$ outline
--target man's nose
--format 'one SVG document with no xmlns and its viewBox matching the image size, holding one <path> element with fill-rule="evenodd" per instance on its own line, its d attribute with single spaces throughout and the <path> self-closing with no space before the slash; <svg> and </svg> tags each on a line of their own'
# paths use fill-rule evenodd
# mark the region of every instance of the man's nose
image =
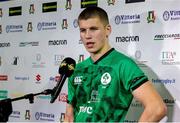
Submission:
<svg viewBox="0 0 180 123">
<path fill-rule="evenodd" d="M 90 38 L 91 37 L 91 33 L 90 30 L 87 30 L 85 34 L 86 39 L 87 38 Z"/>
</svg>

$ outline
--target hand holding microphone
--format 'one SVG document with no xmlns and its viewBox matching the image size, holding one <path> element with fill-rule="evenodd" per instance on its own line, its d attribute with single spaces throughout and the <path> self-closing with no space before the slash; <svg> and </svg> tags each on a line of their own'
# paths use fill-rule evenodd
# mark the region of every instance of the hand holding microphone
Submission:
<svg viewBox="0 0 180 123">
<path fill-rule="evenodd" d="M 51 98 L 50 103 L 53 103 L 56 99 L 58 96 L 60 92 L 67 77 L 69 77 L 73 74 L 75 67 L 76 63 L 75 60 L 71 59 L 73 58 L 68 57 L 64 59 L 60 65 L 59 69 L 59 73 L 61 76 L 60 80 L 59 81 L 55 87 L 54 87 L 52 92 L 51 94 Z"/>
</svg>

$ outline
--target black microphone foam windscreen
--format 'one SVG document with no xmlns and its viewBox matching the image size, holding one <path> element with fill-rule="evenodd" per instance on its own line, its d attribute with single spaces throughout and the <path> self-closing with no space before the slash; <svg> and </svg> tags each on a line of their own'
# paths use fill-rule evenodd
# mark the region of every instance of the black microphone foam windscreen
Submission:
<svg viewBox="0 0 180 123">
<path fill-rule="evenodd" d="M 73 74 L 76 64 L 75 60 L 69 57 L 65 58 L 61 63 L 59 69 L 59 74 L 63 75 L 67 75 L 65 76 L 69 77 Z"/>
</svg>

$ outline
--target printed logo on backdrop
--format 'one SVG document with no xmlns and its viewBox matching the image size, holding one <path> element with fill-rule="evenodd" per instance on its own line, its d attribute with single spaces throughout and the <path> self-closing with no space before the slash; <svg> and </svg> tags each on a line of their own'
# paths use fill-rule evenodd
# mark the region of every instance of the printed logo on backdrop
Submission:
<svg viewBox="0 0 180 123">
<path fill-rule="evenodd" d="M 0 34 L 2 34 L 2 25 L 0 25 Z"/>
<path fill-rule="evenodd" d="M 65 93 L 60 93 L 59 97 L 59 101 L 62 102 L 67 102 L 68 95 Z"/>
<path fill-rule="evenodd" d="M 29 13 L 30 14 L 34 14 L 35 10 L 34 4 L 30 4 Z"/>
<path fill-rule="evenodd" d="M 2 64 L 2 57 L 0 55 L 0 67 Z"/>
<path fill-rule="evenodd" d="M 47 100 L 51 100 L 51 96 L 49 95 L 40 95 L 36 96 L 37 98 L 38 99 Z"/>
<path fill-rule="evenodd" d="M 61 113 L 60 119 L 60 123 L 63 123 L 65 118 L 65 113 Z"/>
<path fill-rule="evenodd" d="M 0 43 L 0 48 L 5 47 L 10 47 L 10 45 L 11 47 L 10 42 L 3 42 L 5 43 Z"/>
<path fill-rule="evenodd" d="M 68 27 L 67 19 L 63 19 L 62 22 L 62 26 L 61 24 L 62 29 L 67 29 Z"/>
<path fill-rule="evenodd" d="M 156 84 L 175 84 L 176 83 L 176 79 L 172 78 L 174 79 L 168 79 L 170 78 L 166 79 L 152 79 L 152 82 Z"/>
<path fill-rule="evenodd" d="M 142 54 L 140 50 L 136 50 L 136 51 L 134 55 L 134 56 L 136 60 L 135 61 L 139 67 L 148 67 L 146 65 L 148 61 L 146 60 L 142 60 L 141 56 L 142 58 Z"/>
<path fill-rule="evenodd" d="M 82 40 L 80 38 L 79 43 L 79 44 L 83 44 Z"/>
<path fill-rule="evenodd" d="M 114 5 L 115 4 L 115 0 L 107 0 L 108 5 Z"/>
<path fill-rule="evenodd" d="M 168 107 L 173 107 L 175 104 L 176 99 L 168 98 L 164 98 L 163 100 L 164 102 L 167 106 Z"/>
<path fill-rule="evenodd" d="M 92 6 L 97 6 L 98 4 L 98 0 L 81 0 L 81 8 L 84 8 Z"/>
<path fill-rule="evenodd" d="M 9 16 L 17 16 L 22 15 L 22 6 L 16 6 L 18 7 L 13 7 L 9 8 Z"/>
<path fill-rule="evenodd" d="M 115 18 L 115 24 L 119 25 L 120 24 L 129 24 L 140 23 L 140 14 L 133 14 L 131 15 L 116 15 Z"/>
<path fill-rule="evenodd" d="M 13 79 L 20 81 L 28 81 L 29 80 L 29 76 L 15 76 L 15 78 Z"/>
<path fill-rule="evenodd" d="M 161 53 L 161 61 L 162 65 L 180 65 L 180 59 L 178 59 L 179 54 L 176 53 L 178 52 L 172 51 L 164 51 L 162 52 Z"/>
<path fill-rule="evenodd" d="M 35 119 L 39 121 L 39 120 L 42 121 L 55 121 L 55 115 L 51 113 L 37 112 L 35 114 Z"/>
<path fill-rule="evenodd" d="M 13 111 L 9 117 L 16 118 L 18 118 L 19 119 L 21 115 L 20 111 Z"/>
<path fill-rule="evenodd" d="M 57 11 L 57 2 L 49 2 L 47 3 L 43 3 L 42 6 L 42 12 L 44 13 L 49 12 L 53 12 Z"/>
<path fill-rule="evenodd" d="M 73 24 L 74 28 L 77 28 L 78 26 L 78 20 L 76 19 L 74 19 Z"/>
<path fill-rule="evenodd" d="M 26 110 L 25 115 L 25 120 L 30 120 L 31 119 L 31 115 L 30 110 Z"/>
<path fill-rule="evenodd" d="M 145 2 L 145 0 L 125 0 L 125 3 L 132 3 L 141 2 Z"/>
<path fill-rule="evenodd" d="M 0 8 L 0 16 L 2 19 L 3 13 L 2 8 Z"/>
<path fill-rule="evenodd" d="M 48 43 L 49 46 L 60 45 L 67 45 L 67 40 L 49 40 Z"/>
<path fill-rule="evenodd" d="M 155 17 L 156 19 L 155 14 L 155 12 L 153 11 L 149 11 L 148 13 L 147 22 L 150 23 L 150 22 L 155 23 Z"/>
<path fill-rule="evenodd" d="M 8 76 L 6 75 L 0 75 L 0 81 L 7 81 L 8 80 Z"/>
<path fill-rule="evenodd" d="M 116 43 L 118 43 L 123 42 L 121 43 L 128 42 L 139 42 L 139 36 L 122 36 L 120 37 L 116 37 Z"/>
<path fill-rule="evenodd" d="M 35 46 L 39 46 L 39 42 L 20 42 L 19 45 L 19 47 L 24 47 Z"/>
<path fill-rule="evenodd" d="M 133 100 L 131 104 L 131 107 L 139 107 L 139 108 L 143 107 L 141 103 L 139 101 L 135 100 Z"/>
<path fill-rule="evenodd" d="M 171 10 L 169 11 L 164 11 L 163 16 L 164 21 L 171 21 L 180 20 L 180 10 Z"/>
<path fill-rule="evenodd" d="M 158 34 L 154 36 L 154 40 L 179 40 L 180 38 L 180 33 L 175 33 L 173 34 Z"/>
<path fill-rule="evenodd" d="M 55 66 L 59 66 L 61 62 L 62 62 L 65 57 L 63 54 L 57 54 L 55 55 L 54 56 L 54 64 Z"/>
<path fill-rule="evenodd" d="M 8 91 L 6 90 L 0 90 L 0 99 L 4 99 L 8 98 Z"/>
<path fill-rule="evenodd" d="M 47 30 L 53 30 L 57 28 L 57 26 L 56 22 L 38 22 L 37 27 L 38 31 Z"/>
<path fill-rule="evenodd" d="M 28 22 L 27 31 L 28 32 L 32 32 L 33 26 L 32 27 L 32 22 Z"/>
<path fill-rule="evenodd" d="M 13 59 L 12 65 L 18 65 L 19 59 L 19 57 L 18 56 L 14 56 Z"/>
<path fill-rule="evenodd" d="M 39 52 L 37 55 L 36 53 L 35 60 L 36 61 L 32 62 L 32 68 L 44 68 L 45 67 L 45 63 L 42 59 L 42 56 Z"/>
<path fill-rule="evenodd" d="M 66 0 L 66 4 L 65 7 L 67 11 L 68 9 L 71 10 L 72 6 L 71 0 Z"/>
<path fill-rule="evenodd" d="M 6 33 L 20 32 L 24 31 L 23 30 L 23 25 L 6 25 Z"/>
<path fill-rule="evenodd" d="M 54 77 L 51 76 L 49 79 L 50 82 L 57 82 L 55 83 L 59 82 L 60 78 L 61 78 L 60 75 L 58 75 Z"/>
<path fill-rule="evenodd" d="M 79 58 L 78 63 L 79 63 L 83 61 L 84 61 L 84 55 L 82 54 L 78 56 L 80 57 Z"/>
<path fill-rule="evenodd" d="M 36 80 L 37 81 L 34 83 L 39 84 L 41 83 L 40 79 L 41 81 L 41 75 L 39 74 L 37 74 L 35 78 Z"/>
</svg>

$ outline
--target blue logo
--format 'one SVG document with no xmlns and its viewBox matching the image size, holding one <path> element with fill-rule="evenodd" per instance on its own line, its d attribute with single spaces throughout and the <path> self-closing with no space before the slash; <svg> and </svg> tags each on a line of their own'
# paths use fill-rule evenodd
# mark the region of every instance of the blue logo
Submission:
<svg viewBox="0 0 180 123">
<path fill-rule="evenodd" d="M 166 10 L 163 14 L 163 19 L 166 21 L 168 21 L 170 17 L 170 13 L 167 11 Z"/>
</svg>

